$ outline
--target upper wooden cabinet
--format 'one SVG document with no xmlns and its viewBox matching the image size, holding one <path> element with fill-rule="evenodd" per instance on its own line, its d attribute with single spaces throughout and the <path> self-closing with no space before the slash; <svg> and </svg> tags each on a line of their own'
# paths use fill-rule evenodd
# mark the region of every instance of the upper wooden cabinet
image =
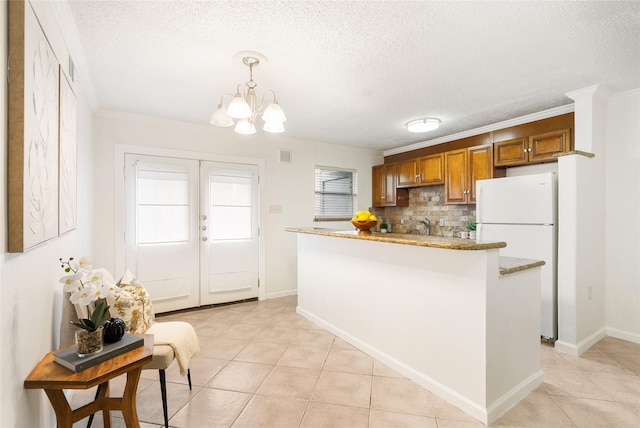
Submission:
<svg viewBox="0 0 640 428">
<path fill-rule="evenodd" d="M 492 151 L 492 146 L 491 144 L 477 146 L 444 152 L 445 175 L 446 173 L 445 186 L 445 204 L 472 204 L 476 203 L 476 192 L 475 185 L 477 180 L 493 178 Z"/>
<path fill-rule="evenodd" d="M 570 128 L 561 130 L 534 135 L 527 137 L 508 140 L 494 143 L 494 166 L 498 167 L 515 166 L 530 163 L 539 163 L 547 161 L 555 161 L 554 154 L 571 151 L 571 139 Z"/>
<path fill-rule="evenodd" d="M 397 187 L 399 188 L 435 185 L 444 183 L 444 153 L 435 154 L 403 161 L 397 163 Z"/>
<path fill-rule="evenodd" d="M 409 205 L 409 198 L 408 189 L 397 189 L 396 186 L 397 165 L 395 163 L 373 166 L 372 169 L 372 204 L 374 207 L 395 206 L 405 207 Z"/>
</svg>

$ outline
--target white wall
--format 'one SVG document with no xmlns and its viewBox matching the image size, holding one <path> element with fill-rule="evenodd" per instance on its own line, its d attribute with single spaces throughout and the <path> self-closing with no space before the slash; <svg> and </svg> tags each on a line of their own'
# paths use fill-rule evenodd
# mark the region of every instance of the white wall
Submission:
<svg viewBox="0 0 640 428">
<path fill-rule="evenodd" d="M 94 118 L 94 132 L 95 194 L 100 196 L 95 199 L 94 257 L 99 264 L 113 271 L 116 265 L 116 257 L 124 257 L 115 253 L 114 238 L 114 218 L 121 213 L 114 213 L 114 148 L 116 144 L 153 147 L 229 156 L 264 159 L 265 169 L 261 182 L 266 186 L 263 206 L 282 205 L 282 214 L 266 214 L 264 237 L 266 241 L 266 298 L 275 297 L 296 292 L 296 245 L 295 234 L 283 231 L 285 227 L 309 227 L 352 228 L 349 222 L 313 223 L 314 186 L 314 166 L 319 165 L 349 168 L 358 170 L 358 191 L 359 207 L 366 210 L 371 204 L 371 166 L 383 162 L 382 152 L 293 139 L 284 134 L 269 134 L 261 131 L 251 136 L 244 136 L 234 133 L 232 129 L 109 112 L 102 112 Z M 279 149 L 292 150 L 292 164 L 279 163 Z"/>
<path fill-rule="evenodd" d="M 92 116 L 82 95 L 78 93 L 78 228 L 62 236 L 25 253 L 17 254 L 7 254 L 6 180 L 7 152 L 7 76 L 5 67 L 0 67 L 0 107 L 2 118 L 0 122 L 2 172 L 0 198 L 3 202 L 0 212 L 0 233 L 2 237 L 0 288 L 0 427 L 43 427 L 55 425 L 55 416 L 43 390 L 25 390 L 22 385 L 25 378 L 45 353 L 57 348 L 61 302 L 61 285 L 58 280 L 62 273 L 59 262 L 60 257 L 91 255 L 92 211 Z M 52 13 L 47 3 L 38 2 L 36 11 L 43 24 L 55 51 L 61 61 L 66 57 L 65 47 L 60 45 L 60 38 L 52 24 Z M 4 65 L 7 60 L 7 6 L 0 7 L 0 57 Z"/>
<path fill-rule="evenodd" d="M 606 232 L 605 254 L 606 260 L 606 322 L 608 335 L 640 343 L 640 120 L 640 88 L 613 96 L 608 104 L 607 117 L 607 149 L 605 181 L 606 185 L 606 222 L 604 228 Z"/>
</svg>

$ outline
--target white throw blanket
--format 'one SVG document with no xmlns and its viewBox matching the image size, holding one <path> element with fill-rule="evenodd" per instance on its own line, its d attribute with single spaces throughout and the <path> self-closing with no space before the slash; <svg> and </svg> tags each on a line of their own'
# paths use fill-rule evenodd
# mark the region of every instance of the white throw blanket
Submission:
<svg viewBox="0 0 640 428">
<path fill-rule="evenodd" d="M 168 345 L 172 347 L 176 357 L 180 370 L 181 375 L 185 376 L 190 366 L 190 360 L 192 356 L 200 350 L 198 338 L 194 329 L 189 323 L 178 321 L 173 321 L 169 322 L 158 322 L 153 324 L 144 334 L 154 334 L 154 345 Z"/>
</svg>

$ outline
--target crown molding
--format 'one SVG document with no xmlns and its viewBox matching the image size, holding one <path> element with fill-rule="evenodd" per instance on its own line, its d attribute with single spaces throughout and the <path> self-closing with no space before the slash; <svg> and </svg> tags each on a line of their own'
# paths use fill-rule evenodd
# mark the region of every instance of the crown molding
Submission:
<svg viewBox="0 0 640 428">
<path fill-rule="evenodd" d="M 442 137 L 384 151 L 383 156 L 388 156 L 411 151 L 460 139 L 519 125 L 560 115 L 576 111 L 573 103 L 508 120 L 485 126 Z"/>
</svg>

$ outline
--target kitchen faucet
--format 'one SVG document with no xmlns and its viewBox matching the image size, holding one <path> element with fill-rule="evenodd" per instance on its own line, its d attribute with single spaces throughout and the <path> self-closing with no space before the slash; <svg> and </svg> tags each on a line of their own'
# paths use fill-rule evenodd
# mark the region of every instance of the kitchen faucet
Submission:
<svg viewBox="0 0 640 428">
<path fill-rule="evenodd" d="M 425 217 L 425 219 L 418 222 L 420 224 L 424 224 L 425 226 L 425 233 L 426 235 L 430 235 L 430 221 L 429 219 Z"/>
</svg>

